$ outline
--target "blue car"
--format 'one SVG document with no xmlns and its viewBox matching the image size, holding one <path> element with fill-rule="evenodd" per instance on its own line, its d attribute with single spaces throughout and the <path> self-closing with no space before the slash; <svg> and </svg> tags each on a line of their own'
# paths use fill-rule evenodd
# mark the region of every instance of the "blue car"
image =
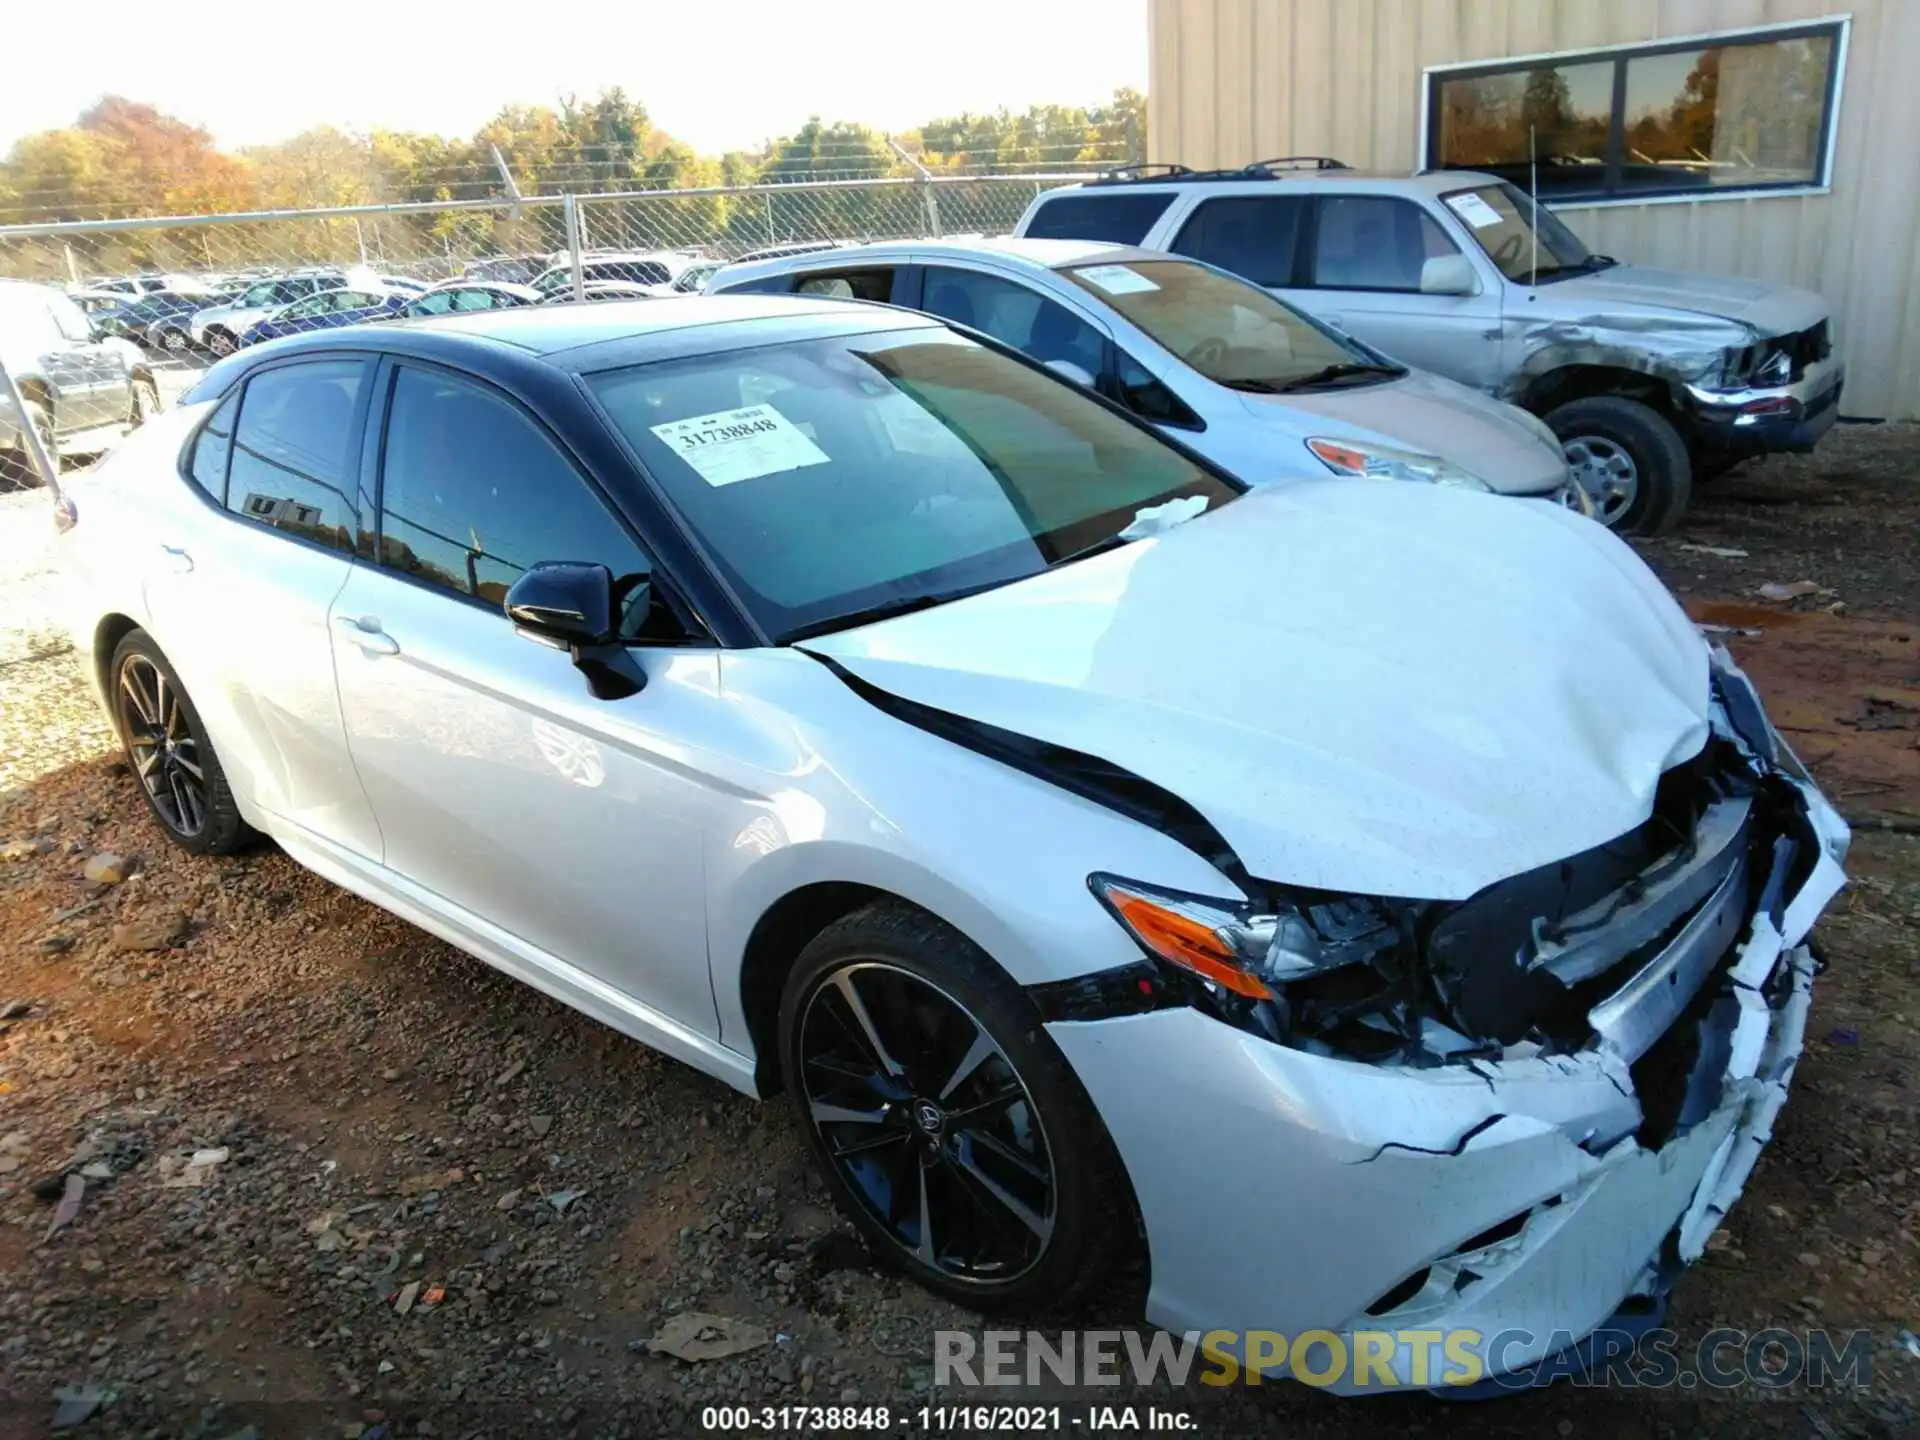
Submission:
<svg viewBox="0 0 1920 1440">
<path fill-rule="evenodd" d="M 243 346 L 285 336 L 396 317 L 414 296 L 405 291 L 382 289 L 357 289 L 349 287 L 323 291 L 290 304 L 257 321 L 241 335 L 239 343 Z"/>
</svg>

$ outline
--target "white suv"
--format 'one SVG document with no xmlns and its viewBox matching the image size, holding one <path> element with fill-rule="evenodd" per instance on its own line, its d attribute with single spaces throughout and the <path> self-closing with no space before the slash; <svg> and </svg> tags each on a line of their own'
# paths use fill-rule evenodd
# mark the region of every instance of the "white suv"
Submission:
<svg viewBox="0 0 1920 1440">
<path fill-rule="evenodd" d="M 1456 170 L 1395 177 L 1360 174 L 1324 157 L 1304 157 L 1209 173 L 1172 166 L 1138 167 L 1038 196 L 1014 232 L 1022 236 L 1106 241 L 1174 251 L 1237 272 L 1395 358 L 1512 401 L 1542 417 L 1560 435 L 1575 476 L 1591 491 L 1600 518 L 1615 528 L 1648 534 L 1670 528 L 1689 503 L 1693 478 L 1767 450 L 1809 450 L 1836 418 L 1844 368 L 1833 354 L 1828 306 L 1814 293 L 1750 281 L 1634 267 L 1591 252 L 1565 224 L 1499 176 Z"/>
</svg>

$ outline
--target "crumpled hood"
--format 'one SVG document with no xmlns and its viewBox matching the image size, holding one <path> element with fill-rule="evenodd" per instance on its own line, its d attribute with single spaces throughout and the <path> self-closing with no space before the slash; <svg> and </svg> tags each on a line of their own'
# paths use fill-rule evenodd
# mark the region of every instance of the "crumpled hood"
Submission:
<svg viewBox="0 0 1920 1440">
<path fill-rule="evenodd" d="M 1309 435 L 1324 434 L 1332 438 L 1365 441 L 1441 456 L 1473 472 L 1503 494 L 1538 494 L 1558 488 L 1569 479 L 1563 451 L 1534 432 L 1516 408 L 1440 376 L 1417 370 L 1386 384 L 1301 392 L 1275 396 L 1246 394 L 1241 397 L 1248 411 Z M 1313 415 L 1334 423 L 1317 428 L 1305 423 Z"/>
<path fill-rule="evenodd" d="M 1577 315 L 1589 310 L 1602 311 L 1621 306 L 1685 311 L 1738 321 L 1767 337 L 1800 331 L 1829 316 L 1829 305 L 1819 294 L 1807 290 L 1731 277 L 1621 264 L 1594 273 L 1546 284 L 1538 291 L 1544 306 L 1555 316 Z"/>
<path fill-rule="evenodd" d="M 1427 487 L 1328 480 L 1258 490 L 1158 537 L 927 611 L 802 642 L 872 685 L 910 700 L 1100 757 L 1155 782 L 1204 813 L 1256 877 L 1324 889 L 1428 899 L 1463 899 L 1491 882 L 1585 850 L 1628 830 L 1648 816 L 1660 774 L 1699 749 L 1708 732 L 1708 653 L 1698 633 L 1637 556 L 1598 525 L 1552 505 Z"/>
</svg>

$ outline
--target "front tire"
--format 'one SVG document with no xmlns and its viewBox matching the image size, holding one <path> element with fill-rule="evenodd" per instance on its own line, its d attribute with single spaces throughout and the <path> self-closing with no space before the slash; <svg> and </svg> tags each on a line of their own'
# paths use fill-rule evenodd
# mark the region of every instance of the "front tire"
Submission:
<svg viewBox="0 0 1920 1440">
<path fill-rule="evenodd" d="M 164 655 L 144 631 L 134 630 L 121 640 L 108 667 L 109 692 L 128 765 L 139 782 L 151 814 L 171 841 L 189 853 L 223 855 L 244 848 L 255 835 L 240 815 L 225 773 L 187 692 Z"/>
<path fill-rule="evenodd" d="M 210 353 L 217 358 L 224 358 L 235 353 L 239 347 L 236 339 L 227 330 L 216 328 L 209 331 L 206 338 L 206 346 Z"/>
<path fill-rule="evenodd" d="M 1138 1240 L 1133 1197 L 1106 1128 L 1024 994 L 980 949 L 936 918 L 902 903 L 883 903 L 855 912 L 827 928 L 808 945 L 789 976 L 780 1013 L 781 1059 L 786 1087 L 798 1108 L 807 1141 L 841 1208 L 879 1255 L 927 1288 L 976 1311 L 1063 1311 L 1128 1270 Z"/>
<path fill-rule="evenodd" d="M 1647 404 L 1621 396 L 1595 396 L 1567 402 L 1543 417 L 1560 439 L 1575 480 L 1587 489 L 1595 502 L 1595 517 L 1616 532 L 1641 535 L 1664 534 L 1676 524 L 1689 505 L 1692 486 L 1692 463 L 1684 440 L 1668 418 Z"/>
</svg>

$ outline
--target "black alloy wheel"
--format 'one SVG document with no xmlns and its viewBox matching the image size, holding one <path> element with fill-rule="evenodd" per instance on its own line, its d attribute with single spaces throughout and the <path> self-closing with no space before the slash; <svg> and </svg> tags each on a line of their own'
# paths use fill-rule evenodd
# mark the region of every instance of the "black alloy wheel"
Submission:
<svg viewBox="0 0 1920 1440">
<path fill-rule="evenodd" d="M 920 976 L 877 961 L 844 965 L 824 976 L 807 1003 L 801 1030 L 801 1073 L 807 1109 L 840 1177 L 901 1249 L 929 1269 L 962 1282 L 1013 1280 L 1028 1272 L 1044 1254 L 1054 1227 L 1056 1190 L 1051 1153 L 1032 1097 L 997 1042 L 959 1000 Z"/>
</svg>

